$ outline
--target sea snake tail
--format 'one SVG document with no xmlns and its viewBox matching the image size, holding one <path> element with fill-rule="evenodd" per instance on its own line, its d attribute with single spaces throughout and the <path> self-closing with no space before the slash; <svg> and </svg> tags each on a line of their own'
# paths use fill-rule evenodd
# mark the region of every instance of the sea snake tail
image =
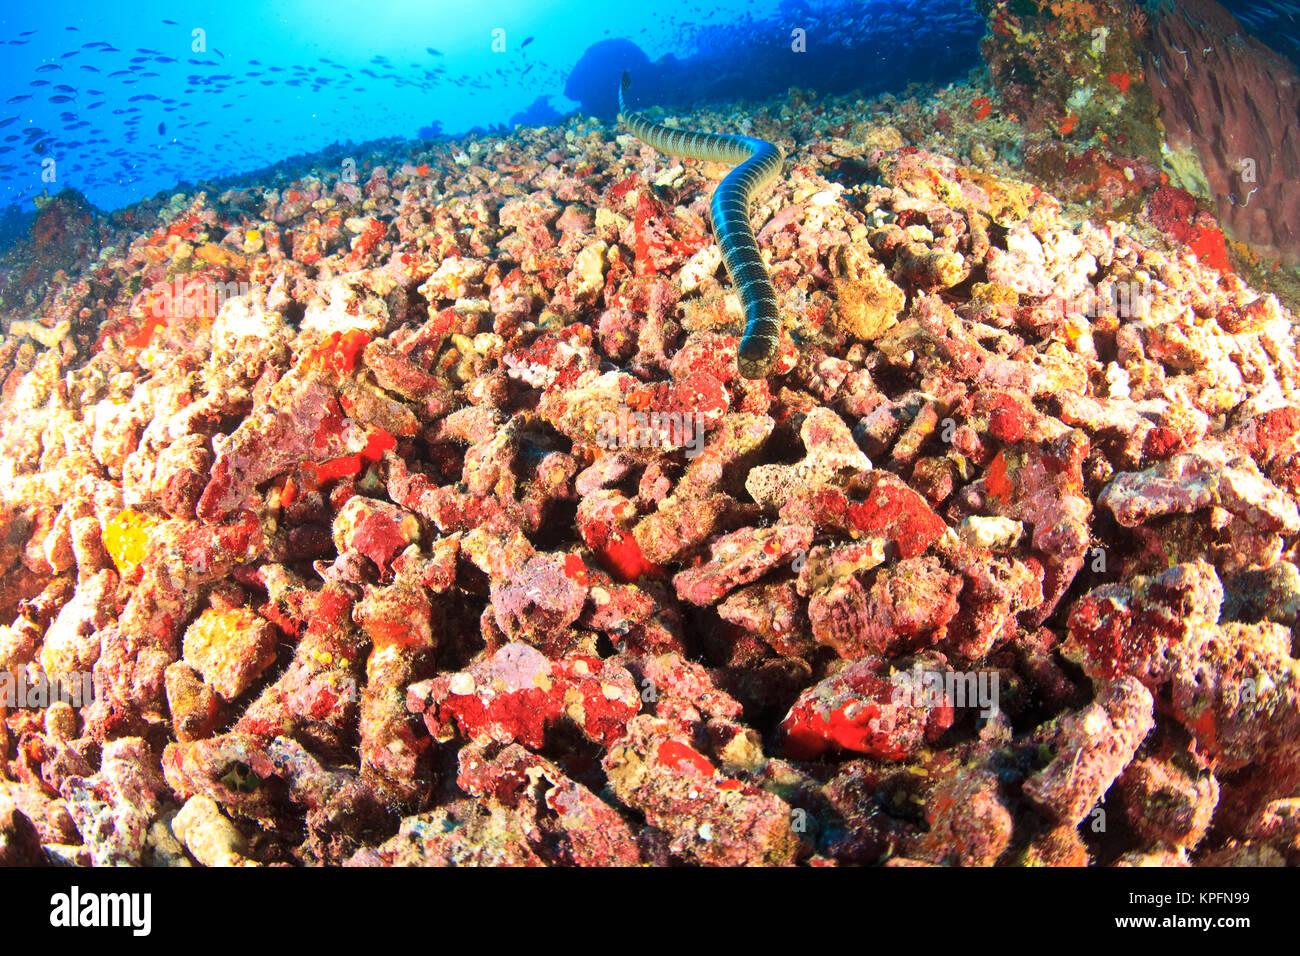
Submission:
<svg viewBox="0 0 1300 956">
<path fill-rule="evenodd" d="M 776 146 L 759 138 L 677 130 L 653 122 L 626 107 L 623 97 L 631 82 L 625 71 L 619 89 L 619 120 L 634 136 L 659 151 L 683 157 L 738 165 L 718 184 L 711 201 L 712 226 L 729 275 L 740 296 L 747 323 L 739 346 L 737 363 L 741 375 L 750 379 L 764 378 L 770 371 L 778 354 L 780 319 L 776 294 L 765 267 L 749 221 L 749 204 L 752 198 L 780 172 L 784 156 Z"/>
</svg>

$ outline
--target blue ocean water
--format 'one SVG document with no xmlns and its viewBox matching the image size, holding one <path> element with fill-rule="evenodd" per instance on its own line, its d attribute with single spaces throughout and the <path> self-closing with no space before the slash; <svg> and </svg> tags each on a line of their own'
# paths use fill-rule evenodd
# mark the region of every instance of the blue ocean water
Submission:
<svg viewBox="0 0 1300 956">
<path fill-rule="evenodd" d="M 983 24 L 969 0 L 846 2 L 842 0 L 621 0 L 616 4 L 578 0 L 499 0 L 490 4 L 427 0 L 380 0 L 362 5 L 324 0 L 177 4 L 172 0 L 146 0 L 128 5 L 74 0 L 56 5 L 23 4 L 0 15 L 0 205 L 30 212 L 32 196 L 72 186 L 101 208 L 114 209 L 165 190 L 255 170 L 336 143 L 450 134 L 515 122 L 546 123 L 574 110 L 612 114 L 613 80 L 625 66 L 637 72 L 638 94 L 670 105 L 766 96 L 800 85 L 825 91 L 900 89 L 909 82 L 946 81 L 976 66 Z M 791 72 L 790 49 L 802 29 L 807 51 L 801 71 Z"/>
<path fill-rule="evenodd" d="M 1278 52 L 1286 56 L 1300 67 L 1300 4 L 1291 0 L 1222 0 L 1224 6 L 1254 35 Z"/>
<path fill-rule="evenodd" d="M 363 6 L 331 0 L 175 4 L 174 0 L 144 0 L 130 5 L 72 0 L 49 7 L 28 2 L 0 16 L 0 246 L 29 223 L 33 196 L 72 187 L 101 209 L 115 209 L 160 192 L 253 172 L 294 156 L 384 138 L 416 138 L 524 123 L 549 123 L 574 110 L 609 117 L 615 112 L 613 80 L 625 68 L 635 73 L 640 101 L 680 108 L 776 95 L 794 85 L 822 92 L 902 90 L 910 82 L 948 83 L 980 65 L 978 44 L 986 27 L 972 0 L 627 0 L 614 4 L 584 0 L 502 0 L 487 5 L 441 0 L 379 0 Z M 1226 0 L 1243 25 L 1300 63 L 1300 4 L 1286 0 Z M 804 58 L 788 55 L 797 40 L 807 48 Z"/>
</svg>

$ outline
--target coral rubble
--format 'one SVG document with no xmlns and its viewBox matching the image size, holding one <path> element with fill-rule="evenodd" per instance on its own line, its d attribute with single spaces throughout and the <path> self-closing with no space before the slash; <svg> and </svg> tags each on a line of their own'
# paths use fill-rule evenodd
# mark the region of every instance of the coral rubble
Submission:
<svg viewBox="0 0 1300 956">
<path fill-rule="evenodd" d="M 143 205 L 36 301 L 17 306 L 0 349 L 0 669 L 37 686 L 92 673 L 94 699 L 3 702 L 0 723 L 0 857 L 4 862 L 421 865 L 1117 864 L 1300 860 L 1293 809 L 1300 780 L 1300 672 L 1290 634 L 1300 610 L 1300 378 L 1292 313 L 1213 257 L 1165 242 L 1156 220 L 1194 246 L 1200 210 L 1138 161 L 1087 158 L 1092 217 L 1073 216 L 1046 184 L 945 148 L 993 119 L 991 99 L 923 137 L 917 101 L 809 101 L 796 91 L 745 120 L 790 157 L 762 206 L 760 240 L 787 325 L 772 376 L 750 381 L 736 374 L 742 311 L 707 235 L 710 168 L 667 162 L 629 137 L 581 122 L 365 154 L 356 183 L 335 171 Z M 734 131 L 730 117 L 703 110 L 683 126 Z M 1029 29 L 1005 13 L 1000 45 Z"/>
</svg>

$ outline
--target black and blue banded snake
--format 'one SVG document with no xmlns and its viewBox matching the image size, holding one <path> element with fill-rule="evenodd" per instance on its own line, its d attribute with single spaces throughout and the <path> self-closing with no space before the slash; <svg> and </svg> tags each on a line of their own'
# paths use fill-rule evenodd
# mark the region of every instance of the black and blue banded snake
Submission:
<svg viewBox="0 0 1300 956">
<path fill-rule="evenodd" d="M 749 220 L 749 203 L 781 170 L 784 156 L 776 146 L 759 138 L 679 130 L 658 124 L 627 108 L 623 99 L 631 78 L 624 72 L 619 91 L 619 120 L 635 137 L 663 153 L 700 160 L 738 164 L 717 187 L 711 201 L 711 224 L 729 275 L 740 296 L 746 320 L 745 329 L 738 348 L 737 364 L 741 375 L 752 380 L 768 376 L 777 357 L 781 324 L 776 294 L 764 264 Z"/>
</svg>

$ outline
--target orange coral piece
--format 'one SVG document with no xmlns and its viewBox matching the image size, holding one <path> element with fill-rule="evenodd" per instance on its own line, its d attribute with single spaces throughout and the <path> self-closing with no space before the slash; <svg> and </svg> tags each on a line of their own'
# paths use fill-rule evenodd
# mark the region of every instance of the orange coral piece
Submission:
<svg viewBox="0 0 1300 956">
<path fill-rule="evenodd" d="M 1007 465 L 1004 452 L 1000 451 L 990 464 L 985 480 L 985 486 L 989 493 L 995 497 L 1005 501 L 1009 498 L 1013 489 L 1007 474 Z"/>
<path fill-rule="evenodd" d="M 104 528 L 101 537 L 105 548 L 124 578 L 133 576 L 147 554 L 149 534 L 161 521 L 146 514 L 129 509 L 118 513 Z"/>
<path fill-rule="evenodd" d="M 165 231 L 160 229 L 154 233 L 150 240 L 151 244 L 161 242 L 168 237 L 176 236 L 187 239 L 195 238 L 194 227 L 198 225 L 201 219 L 201 214 L 197 211 L 177 218 Z"/>
<path fill-rule="evenodd" d="M 318 485 L 345 477 L 357 475 L 362 470 L 363 464 L 380 461 L 384 451 L 395 447 L 396 443 L 394 436 L 382 429 L 374 429 L 368 434 L 366 446 L 356 454 L 344 456 L 319 463 L 307 461 L 303 463 L 303 471 Z"/>
<path fill-rule="evenodd" d="M 384 451 L 396 447 L 396 441 L 393 435 L 382 429 L 377 428 L 369 433 L 366 446 L 359 454 L 361 460 L 369 462 L 376 462 L 380 460 Z"/>
<path fill-rule="evenodd" d="M 183 640 L 183 654 L 187 663 L 194 667 L 222 698 L 231 700 L 239 696 L 276 659 L 275 642 L 276 630 L 264 619 L 247 607 L 217 608 L 210 607 L 202 612 L 186 630 Z"/>
<path fill-rule="evenodd" d="M 310 352 L 305 362 L 305 368 L 310 369 L 317 368 L 321 370 L 332 369 L 340 375 L 350 374 L 355 368 L 358 358 L 370 340 L 370 336 L 361 330 L 350 330 L 346 332 L 333 332 L 320 344 Z"/>
<path fill-rule="evenodd" d="M 200 646 L 205 649 L 211 647 L 223 647 L 257 624 L 261 619 L 250 609 L 243 607 L 220 609 L 211 607 L 204 610 L 186 630 L 186 644 Z"/>
<path fill-rule="evenodd" d="M 330 460 L 320 464 L 308 462 L 303 465 L 318 485 L 341 478 L 356 475 L 361 471 L 361 455 L 351 455 Z"/>
<path fill-rule="evenodd" d="M 1232 270 L 1229 258 L 1226 240 L 1221 229 L 1198 225 L 1196 237 L 1189 243 L 1189 248 L 1196 253 L 1199 259 L 1224 274 L 1231 274 Z"/>
<path fill-rule="evenodd" d="M 124 338 L 123 343 L 127 348 L 144 348 L 148 346 L 156 329 L 167 326 L 167 319 L 152 314 L 134 335 Z"/>
<path fill-rule="evenodd" d="M 567 554 L 564 563 L 564 572 L 565 576 L 577 582 L 579 585 L 586 586 L 588 582 L 588 574 L 586 566 L 581 557 L 575 554 Z"/>
<path fill-rule="evenodd" d="M 194 256 L 202 262 L 212 265 L 234 270 L 246 268 L 247 262 L 245 257 L 214 243 L 207 243 L 194 250 Z"/>
<path fill-rule="evenodd" d="M 1048 5 L 1048 9 L 1058 20 L 1064 30 L 1073 33 L 1081 32 L 1088 33 L 1094 24 L 1100 20 L 1101 16 L 1094 3 L 1083 0 L 1062 0 L 1062 2 L 1053 2 Z"/>
<path fill-rule="evenodd" d="M 702 776 L 709 777 L 715 775 L 716 769 L 710 761 L 697 751 L 687 745 L 675 740 L 667 740 L 660 745 L 657 751 L 658 760 L 665 765 L 674 770 L 680 770 L 684 764 L 696 773 Z"/>
</svg>

